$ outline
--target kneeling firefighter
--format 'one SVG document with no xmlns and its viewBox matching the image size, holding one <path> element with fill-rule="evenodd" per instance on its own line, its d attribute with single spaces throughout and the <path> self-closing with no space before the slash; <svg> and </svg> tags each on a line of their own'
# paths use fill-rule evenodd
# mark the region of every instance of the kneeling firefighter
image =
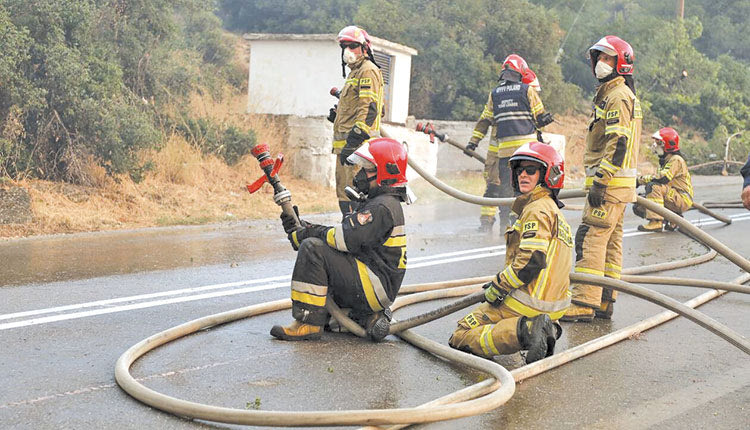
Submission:
<svg viewBox="0 0 750 430">
<path fill-rule="evenodd" d="M 298 251 L 291 282 L 292 313 L 295 321 L 287 326 L 272 326 L 271 335 L 282 340 L 318 340 L 329 317 L 325 304 L 331 299 L 342 308 L 351 308 L 350 317 L 365 327 L 371 340 L 380 341 L 388 334 L 391 316 L 389 307 L 398 293 L 406 270 L 406 238 L 402 202 L 408 202 L 406 184 L 407 152 L 403 145 L 392 139 L 378 138 L 361 147 L 348 157 L 348 161 L 362 167 L 352 181 L 362 200 L 355 211 L 345 216 L 341 224 L 335 227 L 312 224 L 301 220 L 302 227 L 296 227 L 293 217 L 282 214 L 282 222 L 293 248 Z"/>
<path fill-rule="evenodd" d="M 561 156 L 551 146 L 538 142 L 531 142 L 520 147 L 509 159 L 514 190 L 520 194 L 510 208 L 518 217 L 514 224 L 506 230 L 506 266 L 493 280 L 484 285 L 486 301 L 460 321 L 449 342 L 451 347 L 484 357 L 513 353 L 520 350 L 527 350 L 526 362 L 531 363 L 553 354 L 555 343 L 562 331 L 555 322 L 563 315 L 570 304 L 569 273 L 571 269 L 573 243 L 570 227 L 559 209 L 564 205 L 556 198 L 564 179 L 564 163 Z"/>
<path fill-rule="evenodd" d="M 652 135 L 654 142 L 653 149 L 659 157 L 660 170 L 654 175 L 645 175 L 637 177 L 637 186 L 645 186 L 646 192 L 646 198 L 680 215 L 693 206 L 693 190 L 691 176 L 686 162 L 680 152 L 679 135 L 673 128 L 665 127 Z M 662 227 L 673 232 L 677 227 L 672 224 L 664 221 L 663 217 L 655 212 L 647 210 L 642 206 L 635 204 L 633 210 L 635 214 L 648 220 L 646 224 L 637 226 L 639 231 L 661 231 Z"/>
</svg>

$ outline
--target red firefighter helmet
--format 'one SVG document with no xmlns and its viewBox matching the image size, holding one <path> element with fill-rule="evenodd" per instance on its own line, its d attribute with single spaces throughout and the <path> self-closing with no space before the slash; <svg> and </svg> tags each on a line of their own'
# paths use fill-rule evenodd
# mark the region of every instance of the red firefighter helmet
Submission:
<svg viewBox="0 0 750 430">
<path fill-rule="evenodd" d="M 538 92 L 541 92 L 541 87 L 536 75 L 531 69 L 527 69 L 527 73 L 523 75 L 522 80 L 523 83 L 527 84 Z"/>
<path fill-rule="evenodd" d="M 407 153 L 406 148 L 402 144 L 391 138 L 377 138 L 369 141 L 369 144 L 361 145 L 348 159 L 349 162 L 359 165 L 369 170 L 376 169 L 377 173 L 376 181 L 378 185 L 395 186 L 404 186 L 407 182 L 406 174 L 407 164 Z"/>
<path fill-rule="evenodd" d="M 371 49 L 371 42 L 368 34 L 365 30 L 353 25 L 344 28 L 338 33 L 337 40 L 339 43 L 344 42 L 352 42 L 361 44 L 364 48 Z"/>
<path fill-rule="evenodd" d="M 518 148 L 509 159 L 509 163 L 513 173 L 522 160 L 534 161 L 542 164 L 545 169 L 543 180 L 548 189 L 557 190 L 563 188 L 564 176 L 564 161 L 560 154 L 550 145 L 540 142 L 529 142 Z M 513 185 L 514 189 L 518 190 L 518 179 L 514 172 L 513 177 Z"/>
<path fill-rule="evenodd" d="M 612 56 L 617 56 L 615 70 L 618 75 L 632 75 L 634 67 L 634 52 L 630 44 L 616 36 L 609 35 L 602 38 L 588 49 L 591 62 L 592 71 L 594 70 L 600 51 Z"/>
<path fill-rule="evenodd" d="M 511 54 L 506 57 L 502 65 L 502 69 L 510 69 L 515 71 L 519 73 L 523 76 L 527 73 L 528 66 L 525 60 L 520 56 L 515 54 Z"/>
<path fill-rule="evenodd" d="M 679 136 L 677 132 L 673 128 L 669 127 L 664 127 L 659 130 L 652 135 L 653 139 L 660 141 L 664 143 L 664 151 L 668 153 L 673 152 L 679 151 Z"/>
</svg>

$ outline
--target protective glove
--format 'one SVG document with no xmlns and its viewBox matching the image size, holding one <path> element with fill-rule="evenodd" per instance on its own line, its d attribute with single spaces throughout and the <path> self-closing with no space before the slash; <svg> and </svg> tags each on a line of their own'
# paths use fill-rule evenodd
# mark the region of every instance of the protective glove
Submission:
<svg viewBox="0 0 750 430">
<path fill-rule="evenodd" d="M 329 114 L 326 119 L 332 123 L 335 121 L 337 113 L 337 104 L 336 104 L 331 108 L 329 110 Z"/>
<path fill-rule="evenodd" d="M 604 204 L 605 200 L 605 193 L 607 186 L 594 181 L 592 186 L 589 190 L 587 198 L 589 205 L 596 208 L 600 207 Z"/>
<path fill-rule="evenodd" d="M 341 165 L 351 165 L 353 164 L 348 162 L 347 158 L 352 154 L 368 139 L 369 139 L 369 135 L 362 130 L 358 127 L 354 127 L 349 133 L 347 137 L 345 146 L 343 147 L 341 152 L 339 156 L 339 161 Z"/>
<path fill-rule="evenodd" d="M 299 227 L 293 230 L 289 233 L 287 237 L 292 247 L 295 251 L 298 251 L 299 247 L 303 240 L 310 236 L 308 235 L 309 229 L 303 227 Z"/>
<path fill-rule="evenodd" d="M 478 143 L 468 142 L 465 149 L 463 152 L 468 156 L 472 156 L 472 154 L 468 151 L 475 151 L 478 146 Z"/>
<path fill-rule="evenodd" d="M 489 303 L 494 306 L 500 306 L 504 300 L 508 293 L 506 291 L 499 288 L 491 281 L 483 285 L 482 288 L 485 289 L 485 301 Z"/>
<path fill-rule="evenodd" d="M 298 228 L 300 228 L 295 221 L 299 220 L 300 226 L 306 228 L 310 226 L 310 223 L 302 220 L 299 218 L 299 214 L 298 207 L 294 204 L 293 209 L 296 215 L 296 219 L 290 215 L 282 212 L 280 216 L 285 233 L 290 234 Z"/>
</svg>

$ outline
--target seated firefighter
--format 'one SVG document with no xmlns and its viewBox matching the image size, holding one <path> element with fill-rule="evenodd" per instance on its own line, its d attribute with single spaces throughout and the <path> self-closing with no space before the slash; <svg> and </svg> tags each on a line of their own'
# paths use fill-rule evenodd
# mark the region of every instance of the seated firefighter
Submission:
<svg viewBox="0 0 750 430">
<path fill-rule="evenodd" d="M 484 357 L 513 353 L 520 350 L 527 350 L 526 362 L 531 363 L 553 354 L 555 343 L 562 331 L 554 322 L 563 315 L 570 304 L 569 281 L 573 244 L 570 227 L 559 209 L 564 205 L 556 198 L 564 179 L 564 164 L 562 158 L 551 146 L 538 142 L 531 142 L 520 147 L 509 159 L 514 190 L 519 194 L 510 210 L 519 217 L 506 232 L 506 252 L 505 267 L 493 280 L 484 285 L 486 301 L 460 321 L 449 342 L 451 347 Z"/>
<path fill-rule="evenodd" d="M 332 299 L 341 308 L 351 308 L 350 317 L 365 327 L 370 338 L 376 341 L 382 340 L 388 333 L 391 315 L 389 307 L 399 292 L 406 268 L 406 240 L 404 218 L 401 203 L 407 201 L 406 179 L 407 153 L 403 145 L 392 139 L 378 138 L 361 147 L 347 158 L 349 162 L 362 166 L 354 178 L 353 185 L 363 197 L 355 212 L 346 215 L 340 225 L 334 227 L 312 224 L 301 220 L 302 227 L 297 226 L 293 217 L 282 214 L 283 225 L 293 248 L 298 251 L 291 282 L 292 313 L 295 321 L 287 326 L 274 325 L 270 334 L 281 340 L 315 340 L 321 337 L 324 325 L 329 321 L 329 315 L 325 307 L 327 300 Z"/>
<path fill-rule="evenodd" d="M 654 142 L 653 148 L 659 157 L 660 168 L 657 174 L 640 176 L 637 179 L 637 186 L 645 185 L 646 191 L 646 198 L 680 215 L 693 206 L 693 190 L 691 178 L 686 162 L 680 152 L 678 132 L 669 127 L 664 127 L 652 135 Z M 672 224 L 664 221 L 662 216 L 639 205 L 635 204 L 633 210 L 635 214 L 649 221 L 645 224 L 637 226 L 639 231 L 661 231 L 663 225 L 666 230 L 674 231 L 677 227 Z"/>
</svg>

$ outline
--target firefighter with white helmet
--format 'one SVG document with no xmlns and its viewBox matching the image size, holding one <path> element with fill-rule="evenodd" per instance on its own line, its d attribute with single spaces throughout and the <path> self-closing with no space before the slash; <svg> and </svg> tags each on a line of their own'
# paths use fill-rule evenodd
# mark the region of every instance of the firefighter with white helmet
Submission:
<svg viewBox="0 0 750 430">
<path fill-rule="evenodd" d="M 518 147 L 528 142 L 537 141 L 537 130 L 551 122 L 551 116 L 545 113 L 542 101 L 537 91 L 528 83 L 523 82 L 523 78 L 528 75 L 529 69 L 525 60 L 517 54 L 511 54 L 504 60 L 498 86 L 490 92 L 486 105 L 476 124 L 466 149 L 474 151 L 491 126 L 495 129 L 490 141 L 485 163 L 484 176 L 486 183 L 485 198 L 513 197 L 511 185 L 511 173 L 508 168 L 508 159 Z M 479 231 L 491 231 L 495 221 L 495 213 L 498 209 L 493 206 L 481 206 Z M 509 224 L 509 208 L 500 206 L 499 210 L 501 231 Z"/>
<path fill-rule="evenodd" d="M 605 36 L 589 49 L 592 72 L 600 83 L 593 101 L 593 110 L 589 121 L 584 162 L 586 176 L 585 187 L 588 191 L 581 222 L 576 233 L 575 240 L 576 259 L 575 272 L 602 276 L 619 279 L 622 271 L 622 254 L 623 216 L 627 204 L 636 201 L 636 171 L 641 131 L 642 113 L 640 103 L 636 97 L 633 78 L 634 52 L 628 43 L 616 36 Z M 612 315 L 616 292 L 589 284 L 572 284 L 573 305 L 561 320 L 575 322 L 579 321 L 588 322 L 597 317 L 609 319 Z"/>
<path fill-rule="evenodd" d="M 366 31 L 356 26 L 347 26 L 338 33 L 337 40 L 341 48 L 342 75 L 346 73 L 344 68 L 349 67 L 350 71 L 339 96 L 340 100 L 335 108 L 331 110 L 328 119 L 333 122 L 333 153 L 338 155 L 338 162 L 335 167 L 336 189 L 340 210 L 344 215 L 354 210 L 354 202 L 350 201 L 344 190 L 351 182 L 358 169 L 346 162 L 347 158 L 369 139 L 378 137 L 380 133 L 381 114 L 383 109 L 384 82 L 381 71 L 375 62 L 370 38 Z"/>
<path fill-rule="evenodd" d="M 507 230 L 505 266 L 492 281 L 484 285 L 486 301 L 460 321 L 449 342 L 451 347 L 484 357 L 513 353 L 520 350 L 527 350 L 526 361 L 530 363 L 553 354 L 555 342 L 562 330 L 554 322 L 562 316 L 570 304 L 569 277 L 572 261 L 573 242 L 570 227 L 559 209 L 564 206 L 556 197 L 563 185 L 564 161 L 552 146 L 539 142 L 523 144 L 508 160 L 512 173 L 512 186 L 519 195 L 512 206 L 512 210 L 518 217 L 513 226 Z"/>
<path fill-rule="evenodd" d="M 389 333 L 390 305 L 398 294 L 406 269 L 406 234 L 401 203 L 407 201 L 406 179 L 407 155 L 405 147 L 394 139 L 376 138 L 361 146 L 347 160 L 359 169 L 353 180 L 354 187 L 363 197 L 355 212 L 346 215 L 340 225 L 334 226 L 315 225 L 301 220 L 301 227 L 297 226 L 294 217 L 282 214 L 281 218 L 292 247 L 298 252 L 291 283 L 292 313 L 295 321 L 287 326 L 272 326 L 271 335 L 281 340 L 318 340 L 329 317 L 325 304 L 330 298 L 343 308 L 351 308 L 350 316 L 365 327 L 371 339 L 379 341 Z"/>
<path fill-rule="evenodd" d="M 659 158 L 659 171 L 654 175 L 645 175 L 637 177 L 637 186 L 646 186 L 646 198 L 680 215 L 692 207 L 694 194 L 691 177 L 687 164 L 680 151 L 680 139 L 677 131 L 670 127 L 663 127 L 652 135 L 654 142 L 653 148 Z M 673 232 L 676 228 L 673 224 L 665 222 L 662 216 L 655 212 L 646 209 L 639 205 L 635 204 L 633 210 L 635 214 L 648 220 L 646 224 L 637 226 L 639 231 L 661 231 L 662 227 Z"/>
</svg>

